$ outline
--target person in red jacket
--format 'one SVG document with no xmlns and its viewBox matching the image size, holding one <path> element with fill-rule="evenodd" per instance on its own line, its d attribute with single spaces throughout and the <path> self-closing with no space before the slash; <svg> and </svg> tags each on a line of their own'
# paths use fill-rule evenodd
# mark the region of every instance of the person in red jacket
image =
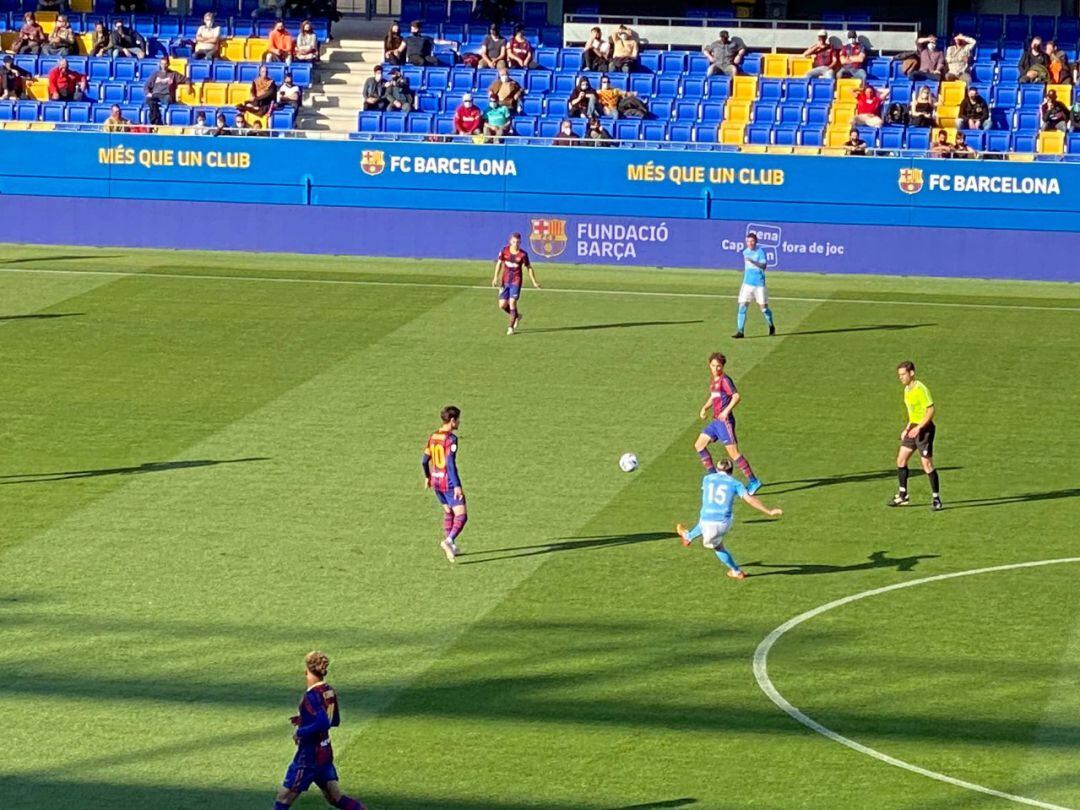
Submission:
<svg viewBox="0 0 1080 810">
<path fill-rule="evenodd" d="M 483 125 L 483 113 L 473 102 L 472 95 L 467 93 L 462 96 L 462 102 L 455 111 L 454 118 L 453 135 L 472 135 L 480 133 Z"/>
<path fill-rule="evenodd" d="M 58 63 L 48 74 L 48 93 L 50 101 L 80 101 L 84 99 L 87 86 L 87 80 L 85 76 L 69 69 L 67 59 L 62 57 Z"/>
</svg>

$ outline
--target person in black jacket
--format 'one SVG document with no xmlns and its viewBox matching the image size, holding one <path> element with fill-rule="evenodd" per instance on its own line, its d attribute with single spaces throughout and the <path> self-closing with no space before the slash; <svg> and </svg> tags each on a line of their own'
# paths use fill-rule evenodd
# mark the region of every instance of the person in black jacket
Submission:
<svg viewBox="0 0 1080 810">
<path fill-rule="evenodd" d="M 416 66 L 435 66 L 438 62 L 433 55 L 433 42 L 431 38 L 421 33 L 421 24 L 418 20 L 410 24 L 410 36 L 405 39 L 406 50 L 405 57 L 408 64 Z"/>
<path fill-rule="evenodd" d="M 985 99 L 981 96 L 976 88 L 969 86 L 966 94 L 959 107 L 959 128 L 988 130 L 991 126 L 991 115 L 989 106 Z"/>
<path fill-rule="evenodd" d="M 1038 37 L 1033 37 L 1029 48 L 1022 56 L 1018 65 L 1020 74 L 1019 83 L 1046 83 L 1048 79 L 1048 59 L 1042 47 L 1042 40 Z"/>
<path fill-rule="evenodd" d="M 1055 90 L 1049 89 L 1041 105 L 1041 113 L 1044 131 L 1055 131 L 1067 132 L 1070 115 L 1070 110 L 1058 98 Z"/>
</svg>

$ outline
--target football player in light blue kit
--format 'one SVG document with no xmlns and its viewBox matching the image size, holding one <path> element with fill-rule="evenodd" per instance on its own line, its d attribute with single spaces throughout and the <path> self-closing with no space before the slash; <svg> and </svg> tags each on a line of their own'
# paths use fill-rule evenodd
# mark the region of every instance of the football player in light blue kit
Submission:
<svg viewBox="0 0 1080 810">
<path fill-rule="evenodd" d="M 768 333 L 771 337 L 776 333 L 773 314 L 768 305 L 768 296 L 765 277 L 765 270 L 767 266 L 766 252 L 758 246 L 756 233 L 751 232 L 746 235 L 746 247 L 742 252 L 744 260 L 744 276 L 738 299 L 737 331 L 732 337 L 736 339 L 743 339 L 748 305 L 752 299 L 758 303 L 768 325 Z"/>
<path fill-rule="evenodd" d="M 727 575 L 734 579 L 745 579 L 747 575 L 741 570 L 724 544 L 725 535 L 730 530 L 735 499 L 739 498 L 767 516 L 776 517 L 782 515 L 782 510 L 768 508 L 756 497 L 749 494 L 745 486 L 731 475 L 733 465 L 730 459 L 724 459 L 717 463 L 717 472 L 705 475 L 702 481 L 702 502 L 698 525 L 688 531 L 683 524 L 677 524 L 676 530 L 685 546 L 689 546 L 695 538 L 701 536 L 705 547 L 714 551 L 718 559 L 728 568 Z"/>
</svg>

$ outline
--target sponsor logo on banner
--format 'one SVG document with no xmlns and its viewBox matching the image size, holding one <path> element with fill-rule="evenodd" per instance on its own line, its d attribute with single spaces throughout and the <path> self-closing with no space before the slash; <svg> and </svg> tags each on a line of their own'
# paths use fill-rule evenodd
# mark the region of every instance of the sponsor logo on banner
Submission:
<svg viewBox="0 0 1080 810">
<path fill-rule="evenodd" d="M 898 183 L 900 190 L 908 194 L 913 194 L 917 193 L 922 189 L 924 184 L 923 177 L 923 170 L 916 168 L 904 168 L 899 171 Z"/>
<path fill-rule="evenodd" d="M 568 242 L 566 230 L 566 220 L 556 219 L 531 219 L 529 243 L 533 251 L 544 258 L 555 258 L 563 254 L 566 249 Z"/>
<path fill-rule="evenodd" d="M 383 150 L 363 150 L 360 165 L 362 170 L 367 174 L 373 176 L 381 174 L 384 170 L 386 165 L 385 156 Z"/>
<path fill-rule="evenodd" d="M 746 226 L 746 236 L 753 232 L 758 238 L 758 247 L 764 250 L 768 267 L 776 267 L 778 263 L 778 255 L 781 242 L 782 231 L 780 226 L 767 224 L 751 223 Z"/>
</svg>

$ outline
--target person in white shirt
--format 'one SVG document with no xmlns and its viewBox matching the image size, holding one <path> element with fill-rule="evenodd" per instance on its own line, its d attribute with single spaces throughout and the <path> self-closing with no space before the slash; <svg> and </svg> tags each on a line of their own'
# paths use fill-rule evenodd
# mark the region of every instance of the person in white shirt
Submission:
<svg viewBox="0 0 1080 810">
<path fill-rule="evenodd" d="M 205 112 L 200 111 L 196 115 L 194 124 L 190 131 L 194 135 L 206 135 L 211 134 L 212 130 L 207 124 Z"/>
<path fill-rule="evenodd" d="M 203 59 L 213 59 L 218 58 L 221 45 L 221 28 L 215 22 L 214 13 L 207 12 L 203 18 L 203 25 L 197 29 L 193 51 L 194 58 Z"/>
<path fill-rule="evenodd" d="M 278 108 L 291 108 L 296 111 L 301 105 L 302 101 L 302 89 L 298 86 L 294 84 L 291 73 L 286 73 L 284 77 L 283 84 L 279 87 L 276 106 Z"/>
</svg>

